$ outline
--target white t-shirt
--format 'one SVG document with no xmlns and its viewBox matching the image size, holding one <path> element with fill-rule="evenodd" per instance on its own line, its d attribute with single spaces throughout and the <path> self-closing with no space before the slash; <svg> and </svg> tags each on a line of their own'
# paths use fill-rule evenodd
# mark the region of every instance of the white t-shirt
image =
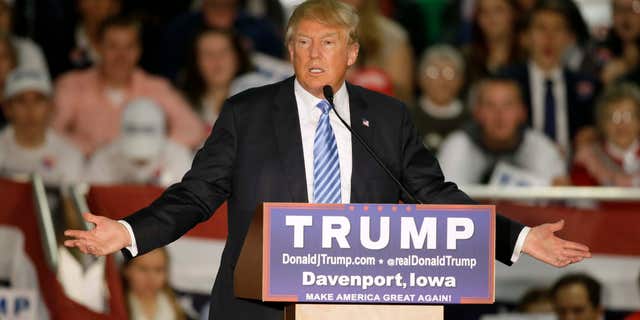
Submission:
<svg viewBox="0 0 640 320">
<path fill-rule="evenodd" d="M 0 132 L 0 175 L 10 177 L 16 177 L 27 176 L 32 173 L 38 173 L 43 179 L 46 184 L 59 186 L 67 184 L 80 182 L 84 168 L 84 160 L 82 154 L 69 142 L 50 129 L 46 133 L 45 142 L 42 146 L 35 148 L 25 148 L 17 144 L 14 135 L 14 129 L 10 126 L 8 126 Z"/>
<path fill-rule="evenodd" d="M 98 150 L 89 162 L 87 172 L 87 182 L 93 184 L 149 184 L 166 187 L 172 184 L 180 181 L 183 176 L 189 169 L 194 155 L 185 147 L 179 144 L 167 140 L 160 155 L 142 166 L 138 166 L 129 161 L 122 153 L 120 140 L 117 140 L 112 143 Z"/>
<path fill-rule="evenodd" d="M 465 185 L 480 184 L 485 175 L 492 165 L 505 161 L 514 166 L 527 172 L 531 175 L 550 182 L 554 177 L 563 176 L 567 174 L 564 160 L 552 141 L 542 134 L 530 129 L 526 129 L 520 146 L 506 159 L 498 159 L 494 162 L 493 156 L 486 153 L 481 147 L 477 145 L 465 131 L 461 130 L 456 131 L 446 138 L 442 144 L 437 157 L 446 180 Z"/>
</svg>

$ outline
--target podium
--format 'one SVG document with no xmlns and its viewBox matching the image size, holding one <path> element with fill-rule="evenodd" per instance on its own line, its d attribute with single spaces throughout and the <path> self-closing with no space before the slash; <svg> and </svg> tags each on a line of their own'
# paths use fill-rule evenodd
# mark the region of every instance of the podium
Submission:
<svg viewBox="0 0 640 320">
<path fill-rule="evenodd" d="M 234 271 L 234 292 L 237 297 L 285 304 L 285 320 L 343 319 L 356 320 L 409 319 L 443 320 L 443 304 L 478 303 L 494 303 L 495 207 L 482 205 L 342 204 L 264 203 L 257 210 L 251 223 Z"/>
</svg>

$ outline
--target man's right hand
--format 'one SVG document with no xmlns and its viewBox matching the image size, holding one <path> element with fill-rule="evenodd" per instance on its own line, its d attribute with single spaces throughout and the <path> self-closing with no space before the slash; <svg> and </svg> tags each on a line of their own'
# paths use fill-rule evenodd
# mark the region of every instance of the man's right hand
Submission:
<svg viewBox="0 0 640 320">
<path fill-rule="evenodd" d="M 91 254 L 97 256 L 104 256 L 115 252 L 121 249 L 131 245 L 131 238 L 125 226 L 114 220 L 104 217 L 94 215 L 90 213 L 84 213 L 83 216 L 86 221 L 94 224 L 96 226 L 92 229 L 87 231 L 81 230 L 66 230 L 63 234 L 71 239 L 64 241 L 64 245 L 68 247 L 76 247 L 85 254 Z"/>
</svg>

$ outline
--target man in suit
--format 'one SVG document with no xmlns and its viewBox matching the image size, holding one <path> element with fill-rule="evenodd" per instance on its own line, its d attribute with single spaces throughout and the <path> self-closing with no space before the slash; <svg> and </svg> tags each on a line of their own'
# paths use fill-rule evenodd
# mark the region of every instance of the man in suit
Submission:
<svg viewBox="0 0 640 320">
<path fill-rule="evenodd" d="M 573 72 L 563 65 L 563 55 L 575 38 L 575 33 L 572 29 L 570 9 L 565 2 L 554 0 L 543 0 L 537 2 L 530 12 L 527 21 L 527 26 L 524 33 L 529 53 L 529 60 L 525 63 L 515 65 L 502 70 L 501 73 L 516 80 L 521 86 L 528 111 L 528 124 L 535 129 L 545 133 L 548 137 L 558 144 L 564 152 L 569 153 L 571 145 L 579 132 L 587 126 L 592 124 L 592 106 L 599 86 L 596 80 L 588 75 Z"/>
<path fill-rule="evenodd" d="M 90 231 L 68 230 L 65 245 L 78 247 L 84 252 L 99 255 L 109 254 L 126 247 L 122 252 L 129 257 L 144 253 L 175 240 L 198 223 L 208 219 L 218 206 L 228 199 L 229 215 L 229 233 L 212 296 L 211 317 L 217 319 L 282 319 L 282 305 L 238 299 L 233 294 L 233 273 L 248 228 L 256 208 L 261 202 L 392 203 L 411 201 L 365 151 L 329 109 L 323 97 L 323 86 L 330 85 L 335 92 L 335 108 L 372 147 L 393 172 L 417 198 L 426 203 L 473 203 L 454 183 L 445 182 L 436 159 L 422 144 L 403 104 L 395 99 L 346 83 L 344 79 L 348 67 L 354 64 L 358 54 L 357 32 L 358 17 L 353 8 L 335 0 L 309 0 L 298 7 L 290 19 L 285 40 L 295 69 L 295 77 L 267 86 L 248 90 L 229 99 L 206 143 L 196 156 L 192 168 L 179 184 L 174 185 L 148 207 L 119 222 L 85 213 L 85 218 L 97 226 Z M 507 265 L 516 260 L 521 251 L 558 266 L 580 261 L 589 255 L 588 247 L 554 237 L 553 233 L 562 227 L 560 223 L 528 228 L 500 216 L 497 221 L 496 257 Z"/>
</svg>

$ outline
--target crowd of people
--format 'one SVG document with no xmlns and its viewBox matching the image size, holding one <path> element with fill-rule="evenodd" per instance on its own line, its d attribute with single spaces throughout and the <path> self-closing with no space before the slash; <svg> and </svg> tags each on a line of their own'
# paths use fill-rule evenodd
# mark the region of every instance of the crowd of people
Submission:
<svg viewBox="0 0 640 320">
<path fill-rule="evenodd" d="M 461 1 L 403 1 L 348 0 L 360 13 L 358 62 L 349 70 L 348 81 L 398 98 L 406 103 L 425 145 L 437 154 L 446 178 L 460 184 L 640 186 L 640 90 L 638 84 L 640 65 L 640 7 L 633 0 L 611 0 L 611 26 L 588 26 L 574 0 L 545 1 L 491 0 Z M 2 101 L 0 153 L 0 173 L 7 177 L 37 171 L 51 184 L 86 182 L 93 184 L 139 183 L 166 186 L 175 181 L 189 168 L 191 154 L 202 144 L 214 124 L 226 98 L 245 89 L 281 80 L 292 74 L 283 35 L 288 6 L 277 1 L 204 0 L 193 5 L 163 5 L 149 11 L 146 2 L 132 4 L 117 0 L 76 0 L 74 8 L 54 2 L 36 5 L 30 16 L 20 1 L 0 1 L 0 80 Z M 138 104 L 153 105 L 134 112 L 125 111 Z M 456 159 L 475 158 L 472 167 Z M 59 14 L 44 17 L 45 9 Z M 144 125 L 130 117 L 147 120 Z"/>
<path fill-rule="evenodd" d="M 462 185 L 478 184 L 532 186 L 605 186 L 640 187 L 640 2 L 635 0 L 605 0 L 611 4 L 611 26 L 588 26 L 575 0 L 343 0 L 357 9 L 360 15 L 358 60 L 347 73 L 349 82 L 396 97 L 406 104 L 425 146 L 436 154 L 446 178 Z M 273 0 L 212 0 L 167 2 L 108 0 L 42 1 L 0 0 L 0 176 L 13 178 L 38 172 L 47 184 L 61 186 L 79 183 L 100 184 L 140 184 L 166 187 L 180 180 L 190 166 L 194 154 L 209 134 L 228 97 L 246 89 L 282 80 L 292 75 L 284 31 L 290 4 Z M 124 266 L 130 312 L 140 319 L 154 319 L 154 315 L 175 309 L 175 319 L 185 318 L 166 282 L 168 254 L 160 249 Z M 585 275 L 574 275 L 561 280 L 551 289 L 534 292 L 526 299 L 536 310 L 557 311 L 560 319 L 575 319 L 563 314 L 588 312 L 598 319 L 602 312 L 598 282 Z M 584 295 L 585 307 L 564 306 L 570 294 Z"/>
</svg>

